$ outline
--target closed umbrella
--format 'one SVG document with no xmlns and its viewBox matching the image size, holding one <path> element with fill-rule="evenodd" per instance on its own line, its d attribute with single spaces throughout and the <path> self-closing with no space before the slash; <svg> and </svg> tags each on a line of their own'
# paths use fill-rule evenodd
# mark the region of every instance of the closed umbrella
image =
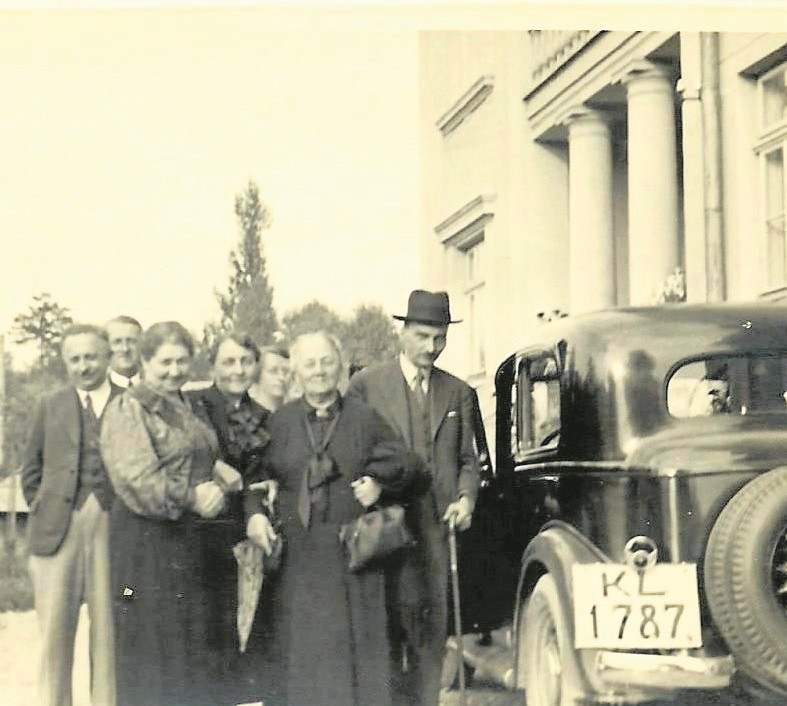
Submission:
<svg viewBox="0 0 787 706">
<path fill-rule="evenodd" d="M 271 574 L 279 567 L 283 543 L 279 536 L 275 541 L 272 555 L 266 555 L 264 551 L 248 539 L 238 542 L 233 548 L 233 553 L 238 564 L 238 604 L 236 621 L 241 653 L 245 652 L 258 604 L 261 590 L 266 574 Z"/>
</svg>

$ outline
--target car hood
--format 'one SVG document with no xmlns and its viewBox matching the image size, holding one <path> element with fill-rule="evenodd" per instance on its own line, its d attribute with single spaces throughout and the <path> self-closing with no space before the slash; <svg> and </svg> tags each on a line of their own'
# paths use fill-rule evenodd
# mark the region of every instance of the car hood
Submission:
<svg viewBox="0 0 787 706">
<path fill-rule="evenodd" d="M 658 433 L 630 441 L 626 465 L 648 468 L 659 474 L 677 471 L 705 473 L 730 471 L 763 470 L 782 465 L 787 465 L 787 415 L 753 415 L 746 417 L 719 416 L 677 421 Z"/>
</svg>

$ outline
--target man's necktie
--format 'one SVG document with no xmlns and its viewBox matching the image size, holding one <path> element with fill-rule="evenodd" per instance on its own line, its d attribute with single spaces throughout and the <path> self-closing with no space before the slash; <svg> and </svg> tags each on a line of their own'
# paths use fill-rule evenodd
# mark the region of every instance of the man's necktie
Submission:
<svg viewBox="0 0 787 706">
<path fill-rule="evenodd" d="M 133 380 L 130 378 L 128 378 L 128 382 L 127 387 L 130 388 L 134 386 Z"/>
<path fill-rule="evenodd" d="M 417 401 L 422 408 L 422 409 L 426 409 L 427 405 L 427 401 L 426 394 L 423 387 L 424 376 L 422 371 L 418 370 L 415 376 L 414 394 Z"/>
<path fill-rule="evenodd" d="M 97 421 L 97 416 L 95 412 L 90 394 L 89 393 L 85 395 L 85 400 L 84 407 L 87 415 L 89 419 L 93 421 Z"/>
</svg>

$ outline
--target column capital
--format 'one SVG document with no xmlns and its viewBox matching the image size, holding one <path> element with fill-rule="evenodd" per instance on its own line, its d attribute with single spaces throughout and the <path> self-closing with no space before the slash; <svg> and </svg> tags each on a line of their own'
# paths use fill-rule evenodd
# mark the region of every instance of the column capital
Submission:
<svg viewBox="0 0 787 706">
<path fill-rule="evenodd" d="M 641 59 L 629 63 L 615 78 L 613 82 L 619 82 L 629 87 L 640 82 L 656 80 L 656 81 L 671 84 L 675 77 L 673 68 L 668 65 L 647 60 Z"/>
<path fill-rule="evenodd" d="M 676 85 L 676 90 L 683 102 L 692 100 L 694 101 L 699 100 L 701 96 L 701 86 L 695 82 L 689 82 L 683 78 L 679 78 Z"/>
<path fill-rule="evenodd" d="M 570 108 L 560 119 L 560 124 L 569 127 L 580 123 L 585 124 L 598 124 L 608 126 L 612 121 L 615 115 L 610 111 L 601 109 L 593 108 L 584 104 L 578 104 Z"/>
</svg>

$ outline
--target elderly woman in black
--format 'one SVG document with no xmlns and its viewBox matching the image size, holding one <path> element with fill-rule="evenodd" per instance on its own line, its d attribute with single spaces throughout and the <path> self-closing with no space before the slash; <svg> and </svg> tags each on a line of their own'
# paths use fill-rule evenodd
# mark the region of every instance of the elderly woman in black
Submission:
<svg viewBox="0 0 787 706">
<path fill-rule="evenodd" d="M 110 402 L 104 413 L 101 432 L 101 453 L 117 496 L 110 515 L 110 548 L 112 584 L 115 595 L 114 609 L 118 706 L 216 706 L 208 647 L 210 626 L 206 609 L 211 598 L 203 580 L 208 570 L 203 555 L 198 520 L 217 516 L 224 509 L 225 497 L 220 485 L 213 480 L 219 448 L 214 431 L 195 415 L 179 389 L 187 380 L 194 349 L 190 334 L 178 322 L 161 322 L 146 329 L 139 341 L 145 380 Z"/>
<path fill-rule="evenodd" d="M 304 396 L 286 404 L 271 416 L 268 427 L 272 439 L 265 452 L 269 473 L 278 482 L 278 500 L 286 547 L 281 573 L 274 589 L 273 608 L 278 669 L 277 693 L 265 699 L 266 706 L 386 706 L 391 704 L 390 665 L 382 568 L 378 567 L 351 575 L 338 538 L 339 526 L 359 516 L 364 508 L 389 499 L 405 497 L 420 471 L 419 461 L 401 445 L 380 415 L 360 401 L 342 398 L 338 390 L 342 358 L 337 340 L 327 334 L 317 333 L 300 336 L 291 347 L 291 360 Z M 373 462 L 382 447 L 389 451 L 386 463 Z M 261 514 L 251 519 L 266 524 Z"/>
<path fill-rule="evenodd" d="M 217 672 L 214 677 L 220 684 L 220 704 L 231 704 L 258 700 L 265 694 L 265 678 L 261 663 L 264 659 L 265 637 L 267 586 L 257 613 L 257 619 L 245 654 L 240 654 L 236 624 L 238 568 L 232 550 L 234 545 L 247 536 L 243 502 L 248 503 L 247 514 L 252 514 L 260 507 L 250 503 L 249 480 L 260 476 L 262 453 L 270 438 L 264 427 L 269 412 L 249 396 L 249 389 L 257 377 L 261 351 L 249 335 L 239 332 L 220 335 L 210 350 L 213 384 L 207 389 L 190 391 L 187 396 L 196 414 L 213 427 L 218 438 L 221 459 L 239 472 L 243 481 L 243 491 L 229 494 L 226 509 L 214 519 L 203 521 L 203 545 L 206 563 L 210 568 L 207 578 L 210 600 L 207 606 L 211 628 L 210 650 Z M 263 548 L 268 548 L 271 537 L 262 537 Z"/>
</svg>

